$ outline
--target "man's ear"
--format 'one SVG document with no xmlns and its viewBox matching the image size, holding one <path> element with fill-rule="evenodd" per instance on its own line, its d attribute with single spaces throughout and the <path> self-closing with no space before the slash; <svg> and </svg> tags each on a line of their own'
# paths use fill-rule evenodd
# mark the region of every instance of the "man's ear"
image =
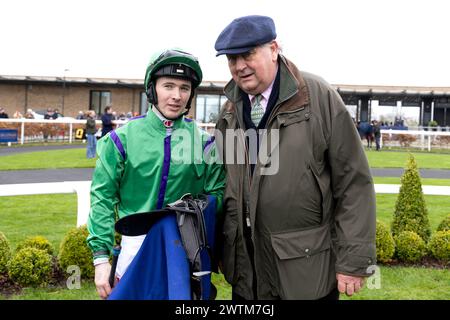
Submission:
<svg viewBox="0 0 450 320">
<path fill-rule="evenodd" d="M 272 40 L 270 44 L 272 59 L 273 62 L 277 61 L 279 52 L 280 52 L 280 48 L 278 42 L 276 40 Z"/>
</svg>

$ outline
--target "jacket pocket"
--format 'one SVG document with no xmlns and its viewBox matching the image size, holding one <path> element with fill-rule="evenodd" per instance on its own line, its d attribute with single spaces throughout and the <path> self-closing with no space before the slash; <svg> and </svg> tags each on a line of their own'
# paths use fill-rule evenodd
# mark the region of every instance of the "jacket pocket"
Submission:
<svg viewBox="0 0 450 320">
<path fill-rule="evenodd" d="M 275 258 L 280 286 L 279 291 L 282 299 L 317 299 L 324 296 L 329 293 L 335 284 L 334 275 L 334 269 L 332 265 L 331 244 L 330 229 L 328 224 L 311 229 L 276 233 L 271 233 L 271 240 L 272 246 L 276 254 Z"/>
<path fill-rule="evenodd" d="M 227 282 L 233 285 L 236 283 L 235 269 L 236 261 L 236 247 L 237 231 L 238 227 L 237 224 L 231 224 L 226 228 L 224 227 L 223 235 L 224 235 L 223 251 L 222 256 L 222 262 L 224 278 L 225 278 Z"/>
<path fill-rule="evenodd" d="M 278 115 L 278 126 L 281 127 L 287 127 L 293 124 L 301 122 L 307 120 L 309 120 L 310 116 L 310 115 L 306 108 L 302 107 L 298 109 L 290 112 L 282 112 L 284 113 Z"/>
</svg>

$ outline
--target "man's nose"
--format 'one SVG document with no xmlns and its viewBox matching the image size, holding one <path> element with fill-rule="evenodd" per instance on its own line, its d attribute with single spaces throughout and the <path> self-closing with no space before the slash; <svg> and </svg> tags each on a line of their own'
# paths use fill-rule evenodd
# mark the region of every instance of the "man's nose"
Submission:
<svg viewBox="0 0 450 320">
<path fill-rule="evenodd" d="M 241 56 L 239 56 L 236 58 L 235 67 L 237 71 L 241 71 L 245 69 L 247 65 L 246 66 L 246 62 L 245 59 Z"/>
<path fill-rule="evenodd" d="M 175 88 L 173 91 L 172 99 L 173 98 L 175 100 L 180 100 L 181 98 L 181 92 L 180 88 Z"/>
</svg>

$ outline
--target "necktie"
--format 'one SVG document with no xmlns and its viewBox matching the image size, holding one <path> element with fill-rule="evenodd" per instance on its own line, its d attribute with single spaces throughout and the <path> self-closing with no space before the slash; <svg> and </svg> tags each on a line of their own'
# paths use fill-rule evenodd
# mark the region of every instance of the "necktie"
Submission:
<svg viewBox="0 0 450 320">
<path fill-rule="evenodd" d="M 260 94 L 259 94 L 254 97 L 251 110 L 251 119 L 252 121 L 255 125 L 257 127 L 264 114 L 264 110 L 261 104 L 262 95 Z"/>
</svg>

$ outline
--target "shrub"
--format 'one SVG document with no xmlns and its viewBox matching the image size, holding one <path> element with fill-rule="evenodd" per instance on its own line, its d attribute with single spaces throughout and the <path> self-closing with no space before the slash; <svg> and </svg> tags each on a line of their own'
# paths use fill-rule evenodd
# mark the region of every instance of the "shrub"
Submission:
<svg viewBox="0 0 450 320">
<path fill-rule="evenodd" d="M 394 237 L 404 231 L 412 231 L 416 233 L 426 242 L 428 241 L 431 234 L 431 230 L 428 218 L 428 213 L 423 195 L 420 178 L 416 162 L 412 154 L 410 154 L 406 169 L 401 179 L 401 185 L 399 194 L 396 202 L 394 215 L 392 225 L 392 232 Z"/>
<path fill-rule="evenodd" d="M 450 229 L 445 231 L 439 231 L 434 234 L 431 238 L 428 248 L 432 255 L 434 257 L 439 260 L 446 262 L 450 262 Z"/>
<path fill-rule="evenodd" d="M 425 256 L 427 250 L 426 245 L 422 238 L 416 233 L 412 231 L 404 231 L 394 238 L 396 246 L 396 253 L 399 259 L 406 262 L 417 262 Z"/>
<path fill-rule="evenodd" d="M 10 247 L 9 242 L 5 236 L 1 231 L 0 233 L 0 274 L 2 273 L 6 273 L 7 271 L 7 264 L 11 257 L 11 251 Z"/>
<path fill-rule="evenodd" d="M 384 263 L 389 262 L 393 256 L 395 251 L 395 243 L 393 238 L 390 232 L 388 227 L 382 222 L 377 220 L 376 229 L 376 243 L 377 261 Z"/>
<path fill-rule="evenodd" d="M 438 122 L 433 120 L 432 120 L 428 122 L 428 126 L 431 127 L 436 127 L 438 126 Z"/>
<path fill-rule="evenodd" d="M 86 225 L 77 228 L 71 229 L 62 240 L 58 257 L 58 261 L 61 269 L 65 272 L 69 266 L 74 265 L 80 267 L 81 275 L 84 278 L 93 278 L 94 273 L 94 269 L 92 261 L 92 253 L 87 244 L 88 231 Z"/>
<path fill-rule="evenodd" d="M 450 230 L 450 215 L 448 215 L 439 225 L 437 229 L 437 231 L 445 231 Z"/>
<path fill-rule="evenodd" d="M 51 276 L 52 270 L 52 257 L 46 251 L 39 249 L 30 247 L 26 247 L 16 252 L 16 253 L 8 265 L 8 273 L 12 280 L 23 286 L 34 286 L 45 285 Z"/>
<path fill-rule="evenodd" d="M 16 251 L 20 251 L 22 249 L 26 247 L 31 247 L 39 249 L 46 251 L 49 255 L 53 255 L 53 248 L 50 242 L 45 238 L 41 236 L 35 236 L 33 237 L 29 237 L 19 243 L 16 249 Z"/>
</svg>

